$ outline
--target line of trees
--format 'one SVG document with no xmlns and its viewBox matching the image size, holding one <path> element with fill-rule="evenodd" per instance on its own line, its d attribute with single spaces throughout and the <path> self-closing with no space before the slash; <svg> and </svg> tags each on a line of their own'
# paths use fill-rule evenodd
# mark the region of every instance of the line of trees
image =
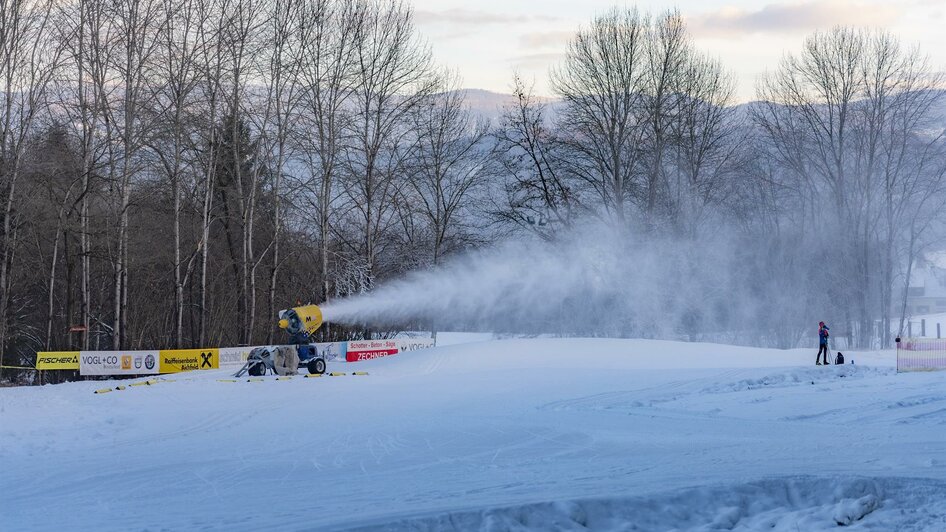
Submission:
<svg viewBox="0 0 946 532">
<path fill-rule="evenodd" d="M 557 101 L 541 100 L 516 77 L 513 98 L 496 124 L 477 119 L 466 107 L 458 76 L 433 63 L 430 50 L 415 30 L 411 6 L 398 0 L 16 0 L 0 3 L 0 231 L 0 365 L 24 363 L 39 349 L 118 349 L 274 342 L 273 314 L 288 305 L 368 291 L 377 283 L 511 233 L 528 232 L 549 239 L 589 216 L 645 238 L 695 242 L 723 231 L 742 243 L 731 267 L 745 272 L 745 296 L 772 303 L 751 342 L 794 346 L 814 311 L 843 324 L 856 345 L 887 344 L 903 287 L 918 255 L 934 242 L 946 193 L 941 80 L 919 52 L 884 32 L 839 28 L 810 36 L 800 54 L 789 56 L 759 84 L 759 103 L 733 106 L 733 79 L 723 66 L 694 47 L 679 12 L 651 16 L 632 9 L 612 9 L 576 32 L 563 63 L 550 74 Z M 734 327 L 695 309 L 679 327 L 689 336 Z M 331 336 L 364 333 L 331 328 Z"/>
<path fill-rule="evenodd" d="M 677 11 L 653 17 L 633 9 L 613 9 L 577 32 L 563 63 L 550 74 L 559 103 L 547 104 L 533 97 L 520 81 L 514 85 L 518 104 L 507 110 L 497 136 L 509 206 L 505 220 L 527 226 L 535 219 L 550 220 L 536 229 L 550 239 L 563 226 L 592 215 L 634 234 L 694 252 L 667 258 L 665 268 L 678 270 L 681 283 L 701 278 L 703 269 L 715 269 L 719 292 L 711 301 L 678 301 L 677 286 L 669 282 L 662 307 L 683 306 L 668 313 L 672 330 L 682 336 L 790 347 L 813 337 L 811 323 L 827 319 L 849 347 L 891 346 L 893 333 L 903 329 L 910 272 L 926 250 L 941 247 L 946 168 L 944 78 L 915 47 L 907 47 L 888 32 L 840 27 L 808 36 L 800 53 L 786 56 L 776 70 L 759 81 L 757 102 L 732 106 L 733 80 L 719 63 L 696 50 Z M 708 241 L 732 250 L 729 261 L 702 264 Z M 622 328 L 630 334 L 646 335 L 657 327 L 629 313 Z"/>
</svg>

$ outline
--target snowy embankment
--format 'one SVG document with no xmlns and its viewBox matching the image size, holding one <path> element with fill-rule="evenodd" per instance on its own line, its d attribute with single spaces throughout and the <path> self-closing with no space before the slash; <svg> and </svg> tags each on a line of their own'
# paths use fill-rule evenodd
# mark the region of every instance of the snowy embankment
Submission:
<svg viewBox="0 0 946 532">
<path fill-rule="evenodd" d="M 181 374 L 158 383 L 95 396 L 91 391 L 116 383 L 88 382 L 0 391 L 0 526 L 13 530 L 138 529 L 305 530 L 314 529 L 515 530 L 829 530 L 842 526 L 862 530 L 946 530 L 946 373 L 895 374 L 893 353 L 844 353 L 855 365 L 814 367 L 814 350 L 781 351 L 718 345 L 636 340 L 580 339 L 535 339 L 458 344 L 361 363 L 330 365 L 330 371 L 367 371 L 369 375 L 230 382 L 225 371 Z"/>
</svg>

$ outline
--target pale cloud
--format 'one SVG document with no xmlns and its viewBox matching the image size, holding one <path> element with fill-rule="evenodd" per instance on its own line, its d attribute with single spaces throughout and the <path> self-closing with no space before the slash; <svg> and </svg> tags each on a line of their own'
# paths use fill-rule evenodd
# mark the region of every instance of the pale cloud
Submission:
<svg viewBox="0 0 946 532">
<path fill-rule="evenodd" d="M 513 24 L 556 20 L 556 18 L 542 15 L 506 15 L 477 10 L 472 10 L 460 8 L 452 8 L 440 11 L 422 10 L 415 11 L 415 18 L 418 23 L 423 25 L 434 24 L 468 25 Z"/>
<path fill-rule="evenodd" d="M 643 11 L 655 13 L 669 5 L 679 4 L 697 46 L 703 52 L 718 59 L 738 78 L 739 101 L 752 101 L 759 72 L 774 70 L 785 53 L 799 53 L 806 37 L 816 30 L 826 30 L 836 25 L 868 26 L 883 28 L 900 37 L 905 44 L 917 44 L 928 54 L 934 69 L 946 69 L 946 32 L 943 25 L 946 0 L 587 0 L 577 1 L 499 0 L 407 0 L 414 5 L 420 33 L 428 38 L 438 61 L 461 72 L 468 86 L 503 92 L 508 91 L 512 70 L 535 82 L 537 94 L 552 94 L 548 84 L 548 68 L 562 62 L 569 43 L 577 31 L 598 13 L 613 5 L 639 5 Z"/>
<path fill-rule="evenodd" d="M 558 47 L 563 47 L 575 37 L 576 33 L 573 29 L 572 31 L 561 31 L 539 32 L 528 33 L 521 36 L 519 40 L 520 44 L 523 48 L 535 48 Z"/>
<path fill-rule="evenodd" d="M 866 4 L 841 0 L 834 1 L 811 1 L 792 3 L 777 3 L 765 5 L 758 10 L 746 10 L 728 7 L 716 11 L 686 17 L 688 25 L 695 35 L 701 37 L 729 37 L 754 34 L 777 33 L 800 33 L 837 25 L 854 26 L 884 26 L 896 21 L 902 13 L 895 8 L 888 5 Z"/>
<path fill-rule="evenodd" d="M 564 52 L 559 53 L 541 53 L 521 55 L 510 58 L 508 61 L 518 68 L 533 69 L 539 68 L 544 69 L 563 60 L 565 56 Z"/>
</svg>

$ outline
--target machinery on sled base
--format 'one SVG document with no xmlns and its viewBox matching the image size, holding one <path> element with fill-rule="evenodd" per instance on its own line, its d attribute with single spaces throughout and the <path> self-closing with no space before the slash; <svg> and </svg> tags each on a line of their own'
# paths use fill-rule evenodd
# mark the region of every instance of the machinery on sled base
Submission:
<svg viewBox="0 0 946 532">
<path fill-rule="evenodd" d="M 322 324 L 322 313 L 317 305 L 307 305 L 280 311 L 278 326 L 287 332 L 293 345 L 257 347 L 251 351 L 245 364 L 234 376 L 241 377 L 247 373 L 252 376 L 261 376 L 271 373 L 278 375 L 295 375 L 300 365 L 305 365 L 310 374 L 323 374 L 326 370 L 326 361 L 315 346 L 310 344 L 311 337 Z"/>
</svg>

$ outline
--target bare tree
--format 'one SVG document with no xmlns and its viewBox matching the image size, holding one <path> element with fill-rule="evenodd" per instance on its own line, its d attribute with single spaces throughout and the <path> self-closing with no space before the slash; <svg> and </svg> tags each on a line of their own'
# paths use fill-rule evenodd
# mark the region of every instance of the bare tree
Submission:
<svg viewBox="0 0 946 532">
<path fill-rule="evenodd" d="M 290 136 L 293 129 L 293 123 L 302 90 L 299 81 L 300 65 L 303 61 L 302 32 L 301 28 L 304 0 L 293 0 L 275 4 L 269 17 L 270 27 L 268 32 L 272 44 L 265 77 L 269 80 L 266 91 L 268 102 L 272 104 L 271 124 L 264 128 L 271 130 L 269 145 L 266 150 L 273 175 L 272 195 L 273 207 L 273 237 L 268 249 L 272 254 L 271 265 L 269 273 L 268 316 L 275 315 L 275 304 L 280 259 L 280 244 L 284 221 L 283 204 L 285 200 L 284 179 L 287 163 L 291 156 Z M 274 327 L 268 327 L 267 342 L 272 342 Z M 254 269 L 267 254 L 263 253 L 254 265 Z"/>
<path fill-rule="evenodd" d="M 256 260 L 255 235 L 256 209 L 260 191 L 261 166 L 259 162 L 259 142 L 242 142 L 243 137 L 253 134 L 246 127 L 252 114 L 249 81 L 258 70 L 258 62 L 266 51 L 259 38 L 267 20 L 266 4 L 260 0 L 237 0 L 227 7 L 226 22 L 223 26 L 224 90 L 222 94 L 225 100 L 226 113 L 224 122 L 231 143 L 229 152 L 216 154 L 228 158 L 232 176 L 226 176 L 233 182 L 219 188 L 224 197 L 220 204 L 224 211 L 222 220 L 225 226 L 238 295 L 239 344 L 247 344 L 253 332 L 256 306 L 256 281 L 254 264 Z M 256 117 L 257 124 L 268 124 L 271 116 L 271 104 L 263 102 L 262 116 Z M 255 135 L 266 135 L 265 130 L 258 130 Z"/>
<path fill-rule="evenodd" d="M 520 227 L 535 231 L 546 238 L 551 238 L 555 227 L 567 227 L 571 225 L 579 209 L 579 198 L 567 180 L 566 164 L 563 160 L 563 148 L 561 140 L 555 133 L 548 105 L 537 98 L 517 74 L 513 83 L 513 102 L 504 109 L 495 135 L 499 164 L 505 177 L 503 190 L 492 192 L 501 196 L 492 214 L 502 222 L 510 222 Z"/>
<path fill-rule="evenodd" d="M 685 235 L 694 236 L 706 218 L 708 206 L 725 204 L 737 169 L 745 163 L 741 146 L 745 146 L 748 139 L 748 130 L 730 105 L 734 90 L 733 77 L 725 72 L 717 61 L 693 54 L 684 66 L 676 87 L 679 97 L 676 111 L 670 125 L 671 145 L 670 165 L 676 178 L 672 188 L 674 192 L 671 202 L 674 209 L 672 217 Z"/>
<path fill-rule="evenodd" d="M 876 160 L 879 199 L 877 212 L 881 221 L 874 228 L 880 249 L 878 284 L 880 320 L 880 342 L 883 347 L 891 344 L 893 301 L 897 274 L 903 270 L 903 295 L 897 331 L 902 335 L 905 318 L 905 303 L 913 265 L 920 250 L 921 239 L 937 230 L 938 213 L 946 200 L 944 193 L 944 173 L 946 169 L 946 147 L 942 128 L 937 135 L 928 133 L 937 130 L 937 109 L 944 102 L 942 74 L 932 72 L 927 58 L 916 49 L 905 49 L 898 39 L 884 31 L 868 35 L 870 52 L 862 66 L 865 83 L 865 134 L 862 138 L 862 146 Z"/>
<path fill-rule="evenodd" d="M 70 227 L 77 205 L 76 196 L 80 191 L 79 185 L 82 181 L 81 166 L 67 138 L 68 130 L 58 124 L 51 124 L 46 131 L 33 136 L 24 155 L 24 177 L 28 194 L 21 201 L 29 206 L 33 237 L 36 243 L 36 251 L 27 255 L 36 257 L 36 263 L 43 265 L 48 273 L 47 283 L 44 348 L 49 351 L 57 347 L 56 337 L 63 329 L 54 326 L 57 317 L 63 314 L 69 315 L 70 282 L 72 276 L 68 274 Z M 61 285 L 65 285 L 65 312 L 61 312 L 57 304 Z M 44 258 L 44 243 L 51 236 L 51 241 L 48 262 Z M 67 275 L 62 274 L 61 263 L 66 263 Z M 42 218 L 46 218 L 47 222 L 43 223 Z"/>
<path fill-rule="evenodd" d="M 3 355 L 8 341 L 10 295 L 13 288 L 11 284 L 11 271 L 16 243 L 16 221 L 17 182 L 20 176 L 21 161 L 28 136 L 33 132 L 36 121 L 45 108 L 45 101 L 50 82 L 59 66 L 62 50 L 52 30 L 55 3 L 51 1 L 33 1 L 10 0 L 0 2 L 0 85 L 2 100 L 0 104 L 0 195 L 2 199 L 2 250 L 0 254 L 0 366 L 3 366 Z"/>
<path fill-rule="evenodd" d="M 626 202 L 633 187 L 641 187 L 635 178 L 646 128 L 643 102 L 647 77 L 647 43 L 650 38 L 650 20 L 635 9 L 619 9 L 615 8 L 597 17 L 588 28 L 581 29 L 570 44 L 564 64 L 553 72 L 551 78 L 553 87 L 562 100 L 563 107 L 561 119 L 562 127 L 572 132 L 570 146 L 578 158 L 571 170 L 593 188 L 606 212 L 622 227 L 626 222 Z"/>
<path fill-rule="evenodd" d="M 302 108 L 301 118 L 305 126 L 299 140 L 308 157 L 308 167 L 312 177 L 303 185 L 314 192 L 312 205 L 317 213 L 319 236 L 319 260 L 322 285 L 319 296 L 324 301 L 331 293 L 329 262 L 331 236 L 332 208 L 334 201 L 335 180 L 341 166 L 345 148 L 344 135 L 350 126 L 351 112 L 348 104 L 353 94 L 355 47 L 355 37 L 366 13 L 364 4 L 352 1 L 311 0 L 303 3 L 300 23 L 302 60 L 300 72 Z"/>
<path fill-rule="evenodd" d="M 137 158 L 145 142 L 147 127 L 143 120 L 142 106 L 147 94 L 150 70 L 158 45 L 158 32 L 165 14 L 162 3 L 158 0 L 131 0 L 113 4 L 109 14 L 115 30 L 115 45 L 119 51 L 114 58 L 113 71 L 120 83 L 122 94 L 116 106 L 109 109 L 111 122 L 118 125 L 118 137 L 121 147 L 121 153 L 118 157 L 120 169 L 116 177 L 116 235 L 114 265 L 115 269 L 113 329 L 113 349 L 121 349 L 124 343 L 127 323 L 129 259 L 129 221 L 133 180 L 140 170 L 140 164 Z"/>
<path fill-rule="evenodd" d="M 470 223 L 471 215 L 464 219 L 462 210 L 471 205 L 474 195 L 485 185 L 492 148 L 488 144 L 488 126 L 483 123 L 476 123 L 464 106 L 463 93 L 459 91 L 459 85 L 455 79 L 439 92 L 432 95 L 419 105 L 412 114 L 412 127 L 417 137 L 411 149 L 407 164 L 410 193 L 407 197 L 429 226 L 432 265 L 439 264 L 443 254 L 461 247 L 465 243 L 462 233 L 464 225 Z"/>
<path fill-rule="evenodd" d="M 654 19 L 633 9 L 614 9 L 596 18 L 588 28 L 580 30 L 570 45 L 564 64 L 552 73 L 553 86 L 562 99 L 561 128 L 569 133 L 563 138 L 568 154 L 568 180 L 576 185 L 583 183 L 604 210 L 604 217 L 625 228 L 630 221 L 628 207 L 636 207 L 635 215 L 648 231 L 694 228 L 701 210 L 723 187 L 722 174 L 735 146 L 731 134 L 733 112 L 726 109 L 733 92 L 733 80 L 716 61 L 708 59 L 694 49 L 679 11 L 669 11 Z"/>
<path fill-rule="evenodd" d="M 208 339 L 209 289 L 211 246 L 211 227 L 214 221 L 217 161 L 219 157 L 217 132 L 223 103 L 222 86 L 225 56 L 225 41 L 231 0 L 197 0 L 198 19 L 205 21 L 198 29 L 197 39 L 198 45 L 197 68 L 200 74 L 200 82 L 197 89 L 200 93 L 201 105 L 206 117 L 204 125 L 205 136 L 198 136 L 198 145 L 191 148 L 204 156 L 198 157 L 197 163 L 201 168 L 202 197 L 200 203 L 201 235 L 198 244 L 200 255 L 200 277 L 197 344 L 203 346 Z"/>
<path fill-rule="evenodd" d="M 903 50 L 896 39 L 882 32 L 839 28 L 812 35 L 806 42 L 801 55 L 785 57 L 778 71 L 763 81 L 758 92 L 764 103 L 755 108 L 754 119 L 768 139 L 780 164 L 795 180 L 813 216 L 822 221 L 832 242 L 824 260 L 838 265 L 827 269 L 827 281 L 841 292 L 829 302 L 848 325 L 848 333 L 864 348 L 874 339 L 874 316 L 887 316 L 891 303 L 892 255 L 889 247 L 884 254 L 877 238 L 879 227 L 886 226 L 884 240 L 893 241 L 894 228 L 904 226 L 904 219 L 897 214 L 925 193 L 902 194 L 902 185 L 908 190 L 925 182 L 937 190 L 939 180 L 925 181 L 929 167 L 921 154 L 938 143 L 938 138 L 921 139 L 917 130 L 927 119 L 937 96 L 929 90 L 936 85 L 917 50 Z M 918 146 L 920 158 L 905 157 Z M 889 328 L 889 319 L 883 318 L 883 328 Z"/>
<path fill-rule="evenodd" d="M 641 86 L 638 90 L 642 93 L 643 149 L 641 154 L 643 166 L 642 187 L 638 200 L 644 215 L 644 223 L 652 228 L 660 224 L 672 211 L 671 199 L 673 195 L 669 157 L 676 139 L 673 133 L 673 123 L 681 113 L 681 107 L 693 98 L 704 96 L 683 92 L 683 88 L 696 89 L 696 86 L 685 87 L 685 80 L 693 62 L 693 53 L 682 17 L 678 12 L 673 11 L 662 15 L 650 25 L 648 42 L 645 47 L 646 59 Z"/>
<path fill-rule="evenodd" d="M 405 152 L 407 131 L 406 122 L 410 112 L 438 85 L 433 72 L 429 48 L 418 41 L 414 30 L 412 10 L 400 0 L 372 0 L 364 3 L 363 23 L 358 26 L 356 40 L 353 104 L 355 116 L 351 127 L 352 149 L 348 150 L 345 190 L 352 209 L 358 213 L 358 223 L 361 227 L 361 241 L 355 251 L 363 258 L 367 268 L 367 288 L 371 286 L 382 244 L 381 239 L 393 221 L 393 199 L 398 184 L 396 171 Z"/>
<path fill-rule="evenodd" d="M 105 303 L 94 304 L 92 280 L 94 265 L 92 260 L 95 246 L 93 207 L 97 202 L 96 188 L 111 180 L 115 172 L 114 148 L 115 125 L 109 116 L 109 107 L 118 89 L 112 81 L 111 65 L 114 52 L 114 33 L 109 22 L 108 3 L 104 0 L 80 0 L 73 4 L 66 3 L 63 7 L 59 38 L 65 49 L 65 75 L 59 85 L 57 107 L 68 119 L 67 123 L 73 126 L 73 135 L 76 139 L 81 160 L 81 186 L 78 195 L 79 207 L 80 301 L 81 349 L 90 349 L 93 330 L 97 339 L 106 335 L 110 337 L 112 328 L 106 324 L 102 312 Z"/>
<path fill-rule="evenodd" d="M 163 83 L 153 87 L 152 99 L 157 122 L 162 125 L 146 139 L 159 161 L 171 186 L 173 217 L 173 275 L 175 300 L 174 315 L 174 345 L 179 348 L 184 346 L 184 323 L 185 303 L 184 290 L 193 267 L 196 254 L 191 254 L 185 265 L 182 255 L 182 201 L 184 190 L 185 154 L 191 143 L 189 137 L 194 126 L 191 116 L 194 110 L 194 101 L 200 78 L 197 66 L 199 47 L 198 34 L 206 20 L 207 13 L 199 11 L 196 0 L 163 0 L 163 11 L 166 15 L 160 28 L 159 47 L 155 68 Z"/>
</svg>

